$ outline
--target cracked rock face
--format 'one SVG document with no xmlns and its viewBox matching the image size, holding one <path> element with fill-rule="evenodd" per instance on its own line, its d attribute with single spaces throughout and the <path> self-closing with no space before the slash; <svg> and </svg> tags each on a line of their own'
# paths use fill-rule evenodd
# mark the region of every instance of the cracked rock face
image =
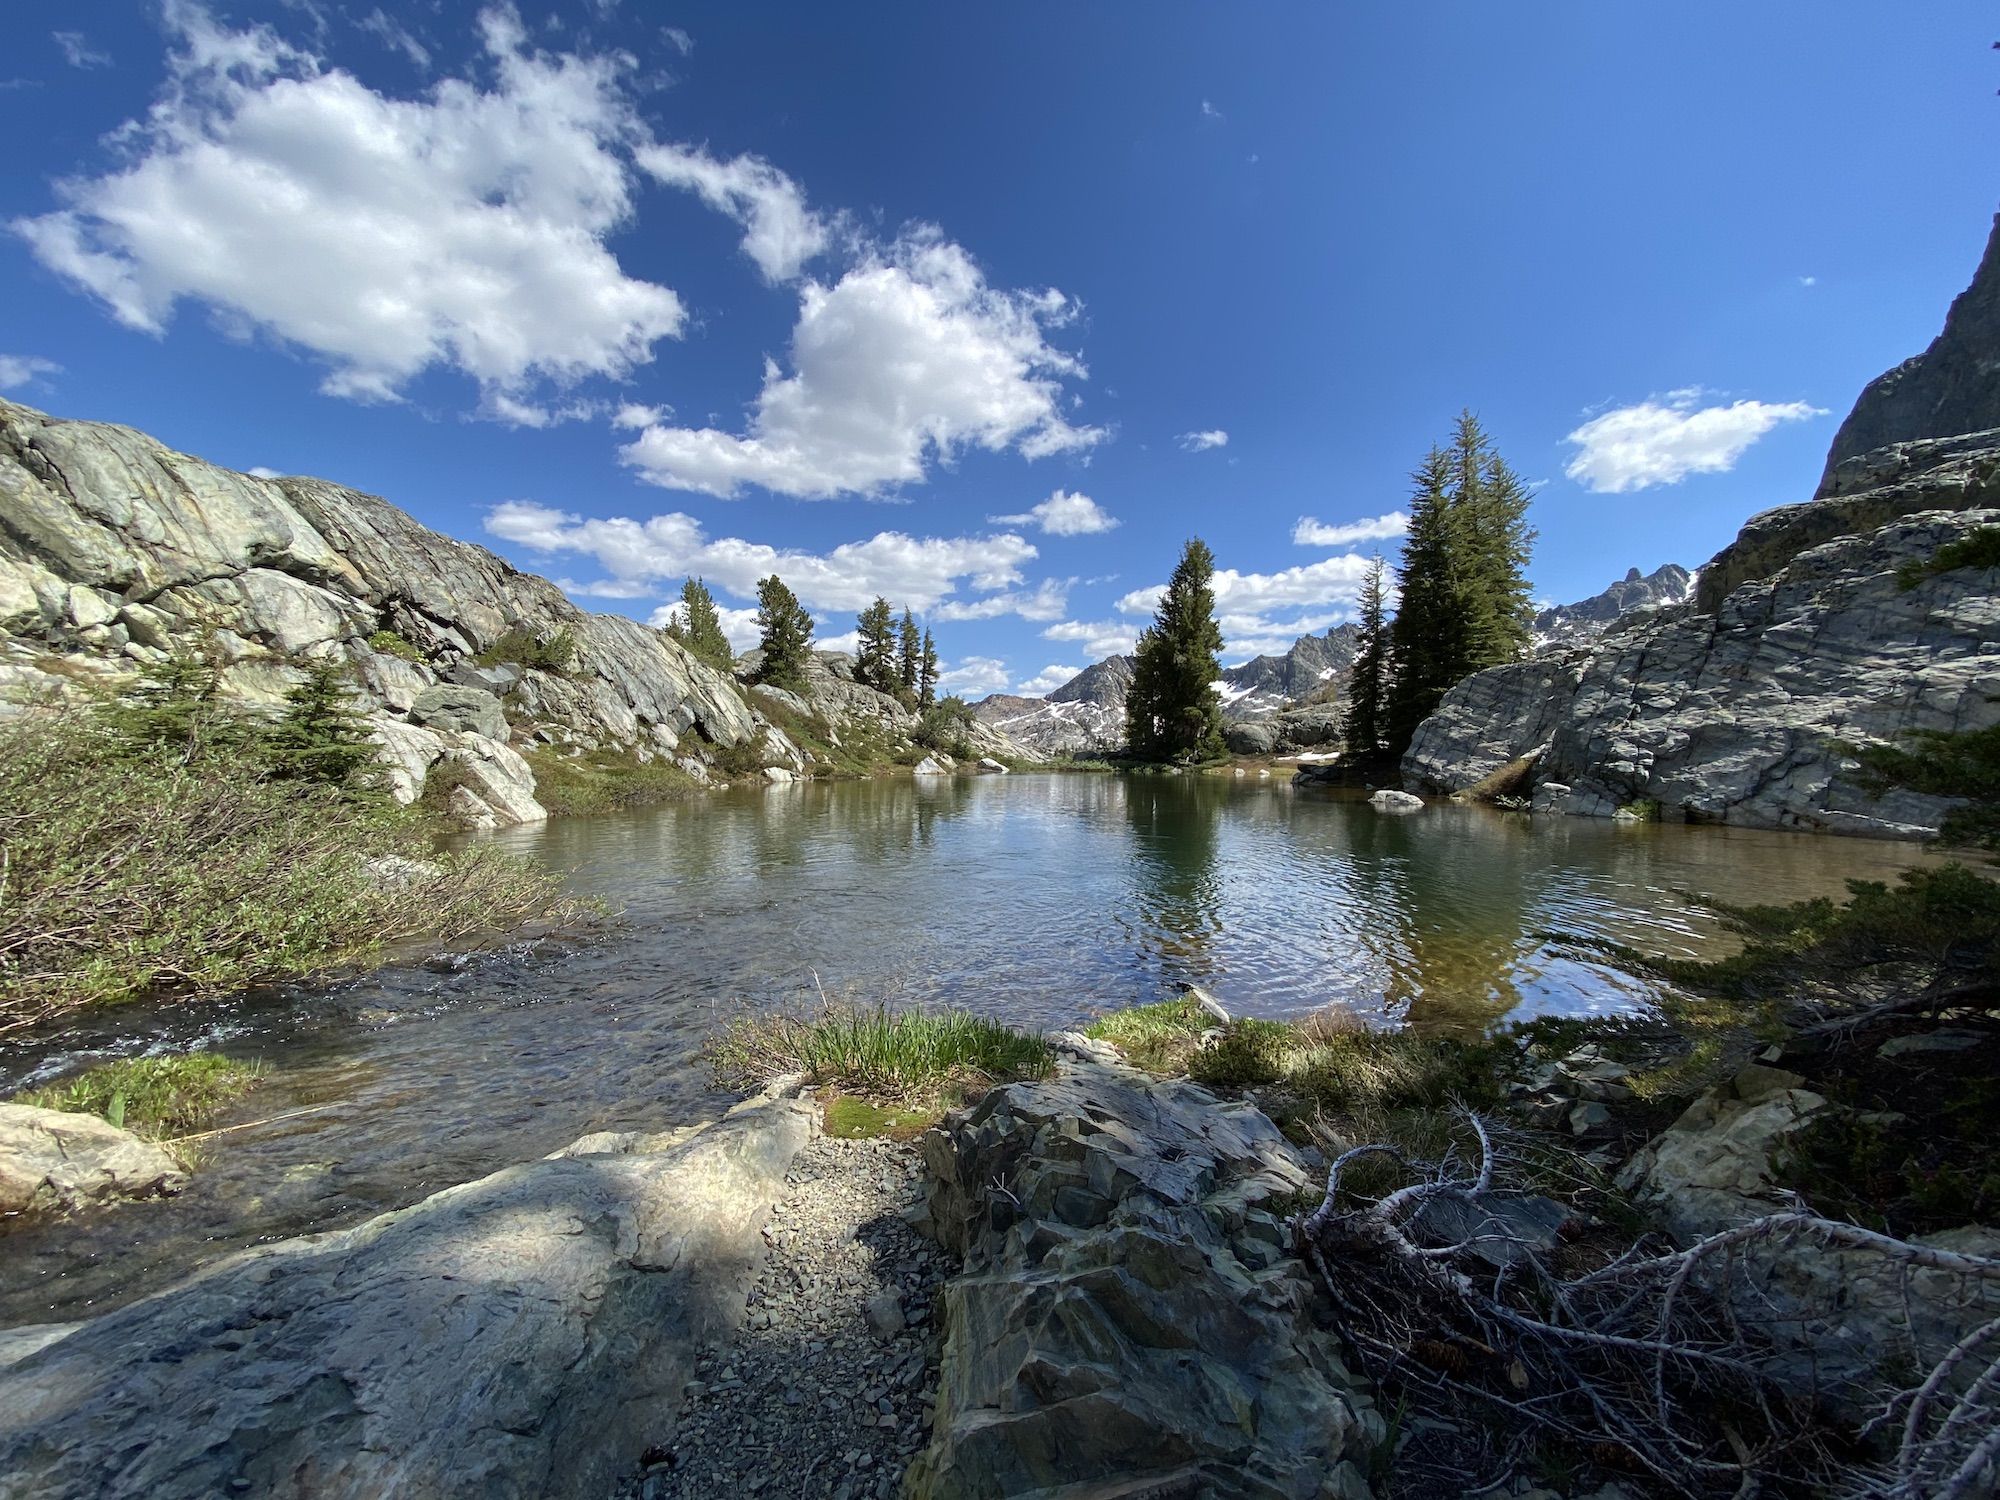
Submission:
<svg viewBox="0 0 2000 1500">
<path fill-rule="evenodd" d="M 0 699 L 64 692 L 78 677 L 111 679 L 205 636 L 225 663 L 224 691 L 251 704 L 276 704 L 299 677 L 293 658 L 334 654 L 350 663 L 375 736 L 385 747 L 397 796 L 414 799 L 429 768 L 448 754 L 477 768 L 479 785 L 461 789 L 493 824 L 542 817 L 525 765 L 488 747 L 544 743 L 676 757 L 767 738 L 783 760 L 790 744 L 752 713 L 731 679 L 704 666 L 659 632 L 628 618 L 580 612 L 550 582 L 518 571 L 486 549 L 439 535 L 382 500 L 312 478 L 257 479 L 187 456 L 127 427 L 58 419 L 0 400 Z M 571 667 L 559 672 L 477 662 L 512 631 L 546 644 L 565 634 L 575 647 Z"/>
<path fill-rule="evenodd" d="M 1444 791 L 1461 791 L 1520 756 L 1537 756 L 1536 783 L 1568 789 L 1537 798 L 1536 809 L 1607 818 L 1633 803 L 1655 803 L 1664 819 L 1915 839 L 1934 834 L 1951 801 L 1897 790 L 1877 797 L 1862 781 L 1850 745 L 1894 742 L 1917 730 L 1970 732 L 2000 720 L 2000 573 L 1962 568 L 1906 586 L 1899 573 L 1981 527 L 2000 525 L 2000 484 L 1989 498 L 1977 484 L 1969 492 L 1994 506 L 1899 513 L 1854 535 L 1838 533 L 1792 554 L 1773 574 L 1741 582 L 1708 614 L 1685 605 L 1614 625 L 1593 648 L 1487 670 L 1455 686 L 1414 737 L 1402 767 L 1406 781 Z M 2000 474 L 2000 433 L 1979 462 Z M 1808 515 L 1786 523 L 1794 540 L 1816 529 Z M 1807 512 L 1847 503 L 1836 499 L 1793 509 Z"/>
<path fill-rule="evenodd" d="M 0 1370 L 0 1497 L 145 1497 L 162 1500 L 246 1494 L 288 1497 L 603 1497 L 635 1466 L 648 1438 L 670 1425 L 699 1345 L 739 1318 L 761 1226 L 813 1124 L 809 1105 L 763 1099 L 688 1137 L 590 1137 L 550 1160 L 519 1165 L 344 1231 L 280 1242 L 228 1258 L 179 1285 L 57 1335 Z"/>
<path fill-rule="evenodd" d="M 1152 1080 L 1120 1067 L 1077 1062 L 1051 1081 L 1005 1087 L 924 1139 L 932 1184 L 925 1223 L 947 1248 L 964 1254 L 965 1274 L 948 1285 L 942 1309 L 946 1336 L 933 1441 L 911 1470 L 905 1493 L 914 1500 L 1061 1495 L 1066 1500 L 1133 1495 L 1203 1495 L 1228 1500 L 1357 1500 L 1368 1493 L 1364 1465 L 1385 1431 L 1360 1383 L 1342 1364 L 1336 1338 L 1315 1323 L 1307 1270 L 1285 1253 L 1284 1199 L 1309 1185 L 1305 1167 L 1265 1115 L 1185 1082 Z"/>
</svg>

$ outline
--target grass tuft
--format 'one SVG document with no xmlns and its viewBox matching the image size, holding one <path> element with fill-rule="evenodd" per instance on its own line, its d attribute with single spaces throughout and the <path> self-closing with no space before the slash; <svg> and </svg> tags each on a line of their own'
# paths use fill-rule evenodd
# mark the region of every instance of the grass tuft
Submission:
<svg viewBox="0 0 2000 1500">
<path fill-rule="evenodd" d="M 212 1053 L 130 1058 L 94 1067 L 74 1077 L 17 1095 L 11 1102 L 48 1109 L 97 1115 L 149 1139 L 163 1139 L 198 1131 L 258 1080 L 260 1068 Z"/>
<path fill-rule="evenodd" d="M 1418 1036 L 1406 1031 L 1369 1031 L 1340 1011 L 1293 1023 L 1242 1018 L 1229 1023 L 1213 1043 L 1196 1051 L 1187 1062 L 1188 1077 L 1213 1088 L 1276 1087 L 1291 1095 L 1302 1112 L 1348 1113 L 1435 1107 L 1457 1100 L 1482 1105 L 1499 1100 L 1499 1054 L 1492 1045 Z"/>
<path fill-rule="evenodd" d="M 1157 1073 L 1177 1073 L 1185 1070 L 1204 1033 L 1217 1027 L 1220 1023 L 1190 995 L 1175 999 L 1132 1007 L 1103 1016 L 1083 1028 L 1086 1036 L 1112 1043 L 1133 1065 Z"/>
<path fill-rule="evenodd" d="M 552 747 L 530 751 L 524 756 L 533 772 L 536 798 L 554 816 L 580 816 L 624 811 L 690 796 L 701 789 L 694 778 L 677 766 L 660 759 L 642 763 L 635 753 L 602 750 L 570 756 Z"/>
<path fill-rule="evenodd" d="M 997 1082 L 1046 1076 L 1053 1062 L 1047 1042 L 983 1017 L 951 1010 L 891 1012 L 884 1007 L 834 1006 L 815 1016 L 781 1014 L 738 1017 L 706 1049 L 711 1072 L 721 1087 L 751 1089 L 786 1074 L 804 1073 L 813 1084 L 830 1084 L 880 1098 L 932 1102 Z"/>
</svg>

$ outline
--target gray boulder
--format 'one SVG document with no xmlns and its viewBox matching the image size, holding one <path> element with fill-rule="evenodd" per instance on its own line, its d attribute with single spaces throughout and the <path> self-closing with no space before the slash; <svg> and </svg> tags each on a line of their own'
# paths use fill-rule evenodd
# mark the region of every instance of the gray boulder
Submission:
<svg viewBox="0 0 2000 1500">
<path fill-rule="evenodd" d="M 1262 1113 L 1182 1081 L 1154 1081 L 1128 1069 L 1077 1061 L 1050 1081 L 1005 1087 L 924 1139 L 931 1182 L 925 1225 L 966 1264 L 944 1295 L 945 1340 L 933 1438 L 905 1481 L 909 1500 L 1071 1496 L 1203 1495 L 1225 1500 L 1359 1500 L 1368 1493 L 1364 1467 L 1385 1426 L 1311 1307 L 1315 1292 L 1305 1267 L 1286 1253 L 1285 1200 L 1311 1182 L 1297 1154 Z"/>
<path fill-rule="evenodd" d="M 426 688 L 416 696 L 408 712 L 410 721 L 430 728 L 476 734 L 490 740 L 503 741 L 508 738 L 508 727 L 500 699 L 484 688 L 452 684 L 440 684 Z"/>
<path fill-rule="evenodd" d="M 186 1173 L 170 1152 L 96 1116 L 0 1102 L 0 1215 L 40 1211 L 65 1211 L 122 1199 L 170 1195 L 186 1184 Z"/>
<path fill-rule="evenodd" d="M 1424 803 L 1421 797 L 1395 789 L 1382 789 L 1373 793 L 1369 799 L 1370 805 L 1380 812 L 1402 813 L 1422 810 Z"/>
<path fill-rule="evenodd" d="M 1236 755 L 1257 756 L 1273 754 L 1277 749 L 1279 734 L 1277 726 L 1270 719 L 1224 723 L 1223 738 L 1228 749 Z"/>
<path fill-rule="evenodd" d="M 603 1497 L 634 1467 L 651 1436 L 669 1428 L 698 1344 L 738 1321 L 762 1226 L 790 1163 L 813 1129 L 811 1108 L 794 1100 L 757 1100 L 690 1138 L 598 1137 L 579 1144 L 593 1149 L 511 1168 L 352 1228 L 252 1249 L 29 1351 L 0 1371 L 0 1496 L 183 1499 L 235 1494 L 287 1497 Z"/>
</svg>

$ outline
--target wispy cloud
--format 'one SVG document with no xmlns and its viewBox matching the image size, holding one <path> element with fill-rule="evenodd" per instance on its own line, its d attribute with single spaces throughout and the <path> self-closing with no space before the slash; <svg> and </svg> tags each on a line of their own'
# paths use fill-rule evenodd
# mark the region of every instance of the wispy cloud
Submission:
<svg viewBox="0 0 2000 1500">
<path fill-rule="evenodd" d="M 1295 545 L 1320 547 L 1343 547 L 1366 541 L 1391 539 L 1406 535 L 1409 523 L 1408 513 L 1398 510 L 1380 516 L 1343 524 L 1327 525 L 1310 516 L 1300 518 L 1294 526 L 1291 538 Z"/>
<path fill-rule="evenodd" d="M 1728 472 L 1751 445 L 1780 424 L 1808 420 L 1828 413 L 1803 402 L 1771 403 L 1749 400 L 1703 406 L 1698 403 L 1707 393 L 1700 387 L 1683 387 L 1635 404 L 1604 411 L 1568 434 L 1565 441 L 1578 449 L 1564 470 L 1567 476 L 1592 492 L 1618 494 L 1678 483 L 1690 475 Z"/>
<path fill-rule="evenodd" d="M 80 69 L 90 69 L 110 66 L 112 59 L 109 53 L 93 48 L 83 32 L 72 30 L 51 32 L 52 39 L 61 51 L 67 63 L 72 67 Z"/>
<path fill-rule="evenodd" d="M 1229 443 L 1229 434 L 1224 429 L 1213 429 L 1187 432 L 1180 435 L 1177 440 L 1178 444 L 1184 451 L 1199 452 L 1224 447 Z"/>
</svg>

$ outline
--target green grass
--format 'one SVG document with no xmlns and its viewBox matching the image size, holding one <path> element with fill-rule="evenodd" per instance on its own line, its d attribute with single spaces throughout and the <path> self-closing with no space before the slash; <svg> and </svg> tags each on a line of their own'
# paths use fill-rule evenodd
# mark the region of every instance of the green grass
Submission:
<svg viewBox="0 0 2000 1500">
<path fill-rule="evenodd" d="M 101 1065 L 67 1080 L 19 1094 L 11 1102 L 48 1109 L 94 1114 L 148 1138 L 165 1139 L 198 1131 L 257 1081 L 260 1069 L 213 1053 L 194 1053 L 175 1056 L 141 1057 Z"/>
<path fill-rule="evenodd" d="M 1488 1044 L 1419 1036 L 1406 1031 L 1371 1031 L 1341 1013 L 1325 1013 L 1294 1023 L 1238 1018 L 1224 1027 L 1214 1043 L 1195 1052 L 1187 1062 L 1188 1077 L 1219 1089 L 1275 1085 L 1293 1096 L 1304 1109 L 1334 1113 L 1437 1107 L 1458 1100 L 1483 1105 L 1499 1098 L 1498 1052 Z"/>
<path fill-rule="evenodd" d="M 525 757 L 534 775 L 536 799 L 554 816 L 576 816 L 618 812 L 690 796 L 701 789 L 690 774 L 662 758 L 642 763 L 634 752 L 592 751 L 571 756 L 551 747 L 528 751 Z"/>
<path fill-rule="evenodd" d="M 706 1052 L 713 1077 L 725 1088 L 753 1088 L 785 1074 L 802 1073 L 813 1083 L 909 1102 L 934 1101 L 994 1082 L 1046 1076 L 1053 1062 L 1047 1042 L 980 1016 L 953 1010 L 891 1012 L 882 1007 L 834 1006 L 812 1016 L 781 1014 L 738 1017 L 710 1044 Z"/>
<path fill-rule="evenodd" d="M 852 1095 L 838 1094 L 826 1102 L 823 1114 L 824 1127 L 827 1134 L 839 1139 L 853 1140 L 881 1138 L 910 1139 L 939 1120 L 940 1112 L 937 1108 L 882 1105 Z"/>
<path fill-rule="evenodd" d="M 1084 1028 L 1085 1035 L 1113 1044 L 1133 1065 L 1158 1073 L 1183 1072 L 1202 1035 L 1220 1024 L 1216 1017 L 1204 1010 L 1190 995 L 1174 999 L 1120 1010 L 1096 1019 Z"/>
<path fill-rule="evenodd" d="M 850 779 L 870 777 L 901 760 L 894 737 L 877 721 L 861 717 L 848 722 L 837 733 L 817 715 L 802 714 L 785 704 L 760 695 L 753 695 L 753 707 L 796 745 L 811 763 L 808 774 L 821 778 Z"/>
</svg>

